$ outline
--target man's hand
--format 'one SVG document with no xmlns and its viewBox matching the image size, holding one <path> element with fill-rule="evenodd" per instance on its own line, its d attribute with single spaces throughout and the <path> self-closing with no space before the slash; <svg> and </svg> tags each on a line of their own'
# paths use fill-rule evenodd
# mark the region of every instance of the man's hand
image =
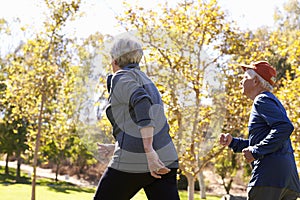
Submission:
<svg viewBox="0 0 300 200">
<path fill-rule="evenodd" d="M 229 146 L 232 140 L 232 138 L 231 134 L 227 133 L 226 134 L 222 133 L 220 136 L 219 141 L 221 145 L 225 146 Z"/>
<path fill-rule="evenodd" d="M 250 146 L 242 150 L 242 152 L 247 162 L 250 163 L 254 161 L 255 159 L 253 156 L 251 151 L 252 147 Z"/>
<path fill-rule="evenodd" d="M 149 169 L 152 176 L 156 178 L 161 178 L 160 174 L 161 175 L 166 174 L 171 170 L 167 168 L 162 162 L 159 158 L 157 154 L 154 150 L 149 151 L 151 152 L 146 152 L 146 153 L 148 164 Z"/>
</svg>

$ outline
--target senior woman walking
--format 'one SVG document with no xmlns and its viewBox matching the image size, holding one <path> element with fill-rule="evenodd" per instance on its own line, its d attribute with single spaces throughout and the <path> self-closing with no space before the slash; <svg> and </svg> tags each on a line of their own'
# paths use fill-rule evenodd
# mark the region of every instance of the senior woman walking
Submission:
<svg viewBox="0 0 300 200">
<path fill-rule="evenodd" d="M 148 199 L 156 200 L 160 199 L 169 200 L 175 200 L 179 199 L 177 187 L 176 174 L 178 167 L 178 158 L 177 153 L 169 133 L 169 126 L 164 111 L 163 103 L 160 94 L 155 85 L 145 73 L 140 70 L 139 64 L 143 55 L 142 47 L 140 43 L 129 37 L 125 37 L 116 41 L 112 47 L 110 54 L 112 58 L 112 69 L 113 75 L 111 79 L 108 79 L 109 94 L 109 104 L 106 109 L 106 114 L 113 128 L 113 135 L 116 141 L 112 158 L 106 170 L 100 180 L 93 200 L 130 200 L 140 189 L 144 189 L 146 195 Z M 105 146 L 100 146 L 100 148 L 105 148 Z"/>
</svg>

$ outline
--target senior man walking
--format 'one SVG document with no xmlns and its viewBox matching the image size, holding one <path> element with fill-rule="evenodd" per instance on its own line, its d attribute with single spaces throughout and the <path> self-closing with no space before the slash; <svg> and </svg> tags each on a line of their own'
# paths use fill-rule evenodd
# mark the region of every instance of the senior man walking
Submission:
<svg viewBox="0 0 300 200">
<path fill-rule="evenodd" d="M 248 186 L 248 200 L 296 200 L 300 193 L 300 184 L 297 169 L 293 152 L 294 152 L 291 142 L 290 137 L 294 129 L 293 125 L 288 117 L 285 109 L 275 95 L 271 92 L 275 83 L 276 71 L 267 61 L 259 61 L 249 65 L 241 65 L 245 72 L 241 81 L 242 91 L 244 95 L 253 100 L 252 108 L 249 119 L 248 126 L 249 135 L 247 139 L 235 138 L 228 134 L 220 134 L 220 144 L 231 147 L 234 152 L 242 152 L 247 162 L 251 163 L 252 167 L 252 174 Z"/>
</svg>

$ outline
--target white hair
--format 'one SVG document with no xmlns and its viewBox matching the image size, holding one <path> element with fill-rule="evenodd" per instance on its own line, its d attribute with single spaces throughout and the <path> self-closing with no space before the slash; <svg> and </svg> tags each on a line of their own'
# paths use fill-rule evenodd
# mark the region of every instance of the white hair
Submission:
<svg viewBox="0 0 300 200">
<path fill-rule="evenodd" d="M 263 88 L 269 91 L 272 91 L 273 90 L 273 86 L 267 81 L 258 74 L 252 69 L 247 69 L 246 72 L 251 78 L 257 77 L 260 83 Z"/>
<path fill-rule="evenodd" d="M 128 37 L 124 37 L 124 38 L 117 39 L 113 45 L 110 52 L 112 58 L 117 61 L 118 65 L 122 68 L 128 64 L 137 63 L 139 63 L 143 55 L 142 44 L 136 40 L 132 38 Z"/>
</svg>

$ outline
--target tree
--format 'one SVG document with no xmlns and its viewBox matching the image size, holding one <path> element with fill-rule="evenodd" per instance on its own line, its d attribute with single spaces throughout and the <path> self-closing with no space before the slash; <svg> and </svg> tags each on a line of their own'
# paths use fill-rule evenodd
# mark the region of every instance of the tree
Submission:
<svg viewBox="0 0 300 200">
<path fill-rule="evenodd" d="M 298 39 L 300 35 L 299 26 L 299 1 L 290 0 L 286 3 L 282 12 L 277 11 L 275 18 L 276 22 L 274 27 L 262 27 L 256 31 L 238 31 L 231 35 L 233 36 L 225 41 L 222 51 L 231 56 L 232 70 L 228 70 L 229 74 L 234 74 L 233 81 L 238 76 L 238 72 L 242 70 L 237 68 L 236 64 L 244 63 L 248 64 L 253 61 L 262 60 L 267 60 L 277 69 L 277 81 L 274 92 L 282 102 L 287 111 L 290 118 L 294 125 L 295 129 L 291 137 L 295 151 L 296 160 L 299 166 L 299 147 L 299 121 L 298 111 L 299 101 L 296 97 L 299 74 L 300 56 L 299 52 L 300 47 Z M 241 116 L 242 111 L 237 109 L 233 116 Z M 229 81 L 228 88 L 236 84 Z M 232 95 L 233 98 L 238 97 L 234 92 L 234 88 Z M 246 102 L 245 100 L 240 100 L 241 103 Z M 228 102 L 235 102 L 235 100 L 233 99 Z M 226 120 L 231 119 L 226 116 Z M 247 124 L 243 123 L 235 123 L 238 124 Z"/>
<path fill-rule="evenodd" d="M 229 133 L 235 137 L 239 137 L 246 138 L 248 134 L 247 135 L 248 120 L 250 112 L 251 104 L 250 100 L 241 93 L 240 80 L 238 74 L 243 74 L 241 67 L 237 65 L 231 65 L 222 68 L 224 69 L 223 74 L 225 74 L 226 99 L 226 103 L 224 106 L 226 110 L 225 117 L 222 129 L 222 133 Z M 249 166 L 242 163 L 244 162 L 237 162 L 244 159 L 239 154 L 235 155 L 228 147 L 222 151 L 215 160 L 215 165 L 216 173 L 220 175 L 222 179 L 223 183 L 222 183 L 227 193 L 229 194 L 231 187 L 232 182 L 237 170 L 244 166 Z"/>
<path fill-rule="evenodd" d="M 269 39 L 261 41 L 258 39 L 260 34 L 252 36 L 258 42 L 253 42 L 253 40 L 245 40 L 244 44 L 248 47 L 243 50 L 241 49 L 235 54 L 233 63 L 249 63 L 256 60 L 269 60 L 272 65 L 277 69 L 278 74 L 277 79 L 277 83 L 274 89 L 275 94 L 282 102 L 287 111 L 289 117 L 294 125 L 295 129 L 291 137 L 294 149 L 295 149 L 295 155 L 298 167 L 300 165 L 299 160 L 299 141 L 299 116 L 297 111 L 299 110 L 299 99 L 294 95 L 298 94 L 299 76 L 299 51 L 300 47 L 299 40 L 294 38 L 299 38 L 300 34 L 299 30 L 290 32 L 286 31 L 281 33 L 279 29 L 269 33 Z M 237 95 L 233 92 L 231 100 L 228 100 L 234 105 L 235 109 L 231 115 L 238 117 L 241 119 L 246 116 L 244 111 L 240 110 L 235 103 L 239 103 L 244 104 L 245 108 L 251 106 L 244 103 L 248 101 L 242 99 L 236 102 Z M 232 73 L 234 74 L 233 81 L 238 76 L 238 72 L 241 72 L 241 69 L 237 69 L 235 65 Z M 267 41 L 269 48 L 267 48 L 263 45 L 261 45 Z M 236 122 L 232 124 L 243 124 L 246 128 L 246 123 Z M 230 88 L 234 85 L 231 81 L 228 88 Z M 230 120 L 230 117 L 226 117 L 226 120 Z M 241 128 L 240 130 L 246 132 L 246 130 Z M 239 91 L 236 88 L 232 91 Z M 253 50 L 246 51 L 251 48 Z M 233 48 L 234 44 L 232 44 Z M 257 47 L 253 46 L 257 45 Z M 245 60 L 245 62 L 241 61 Z"/>
<path fill-rule="evenodd" d="M 300 2 L 296 0 L 288 0 L 284 5 L 282 12 L 278 10 L 276 13 L 276 29 L 273 34 L 276 35 L 278 51 L 279 54 L 285 56 L 287 62 L 290 66 L 289 70 L 285 71 L 286 77 L 281 81 L 282 85 L 278 90 L 276 94 L 282 101 L 287 110 L 289 116 L 295 128 L 295 129 L 291 137 L 295 151 L 296 162 L 298 167 L 300 166 L 300 152 L 299 145 L 300 137 L 299 130 L 300 126 L 299 117 L 299 98 L 296 97 L 299 90 L 299 84 L 300 48 L 300 44 L 299 40 L 300 34 L 299 16 L 300 10 Z"/>
<path fill-rule="evenodd" d="M 10 141 L 11 142 L 8 131 L 4 123 L 1 123 L 0 126 L 0 142 L 1 146 L 0 151 L 2 153 L 6 153 L 6 157 L 5 174 L 8 175 L 9 173 L 8 163 L 9 161 L 9 155 L 10 157 L 13 153 L 13 147 L 14 146 L 10 145 Z"/>
<path fill-rule="evenodd" d="M 124 16 L 118 16 L 119 21 L 125 26 L 128 31 L 132 31 L 136 30 L 138 38 L 146 45 L 149 52 L 145 57 L 145 69 L 149 76 L 152 77 L 162 94 L 163 100 L 166 105 L 166 111 L 171 127 L 171 133 L 179 154 L 180 170 L 187 177 L 188 181 L 189 199 L 193 199 L 194 189 L 194 183 L 197 176 L 208 162 L 222 150 L 218 147 L 213 149 L 216 139 L 216 135 L 220 133 L 223 119 L 223 88 L 220 89 L 221 81 L 217 75 L 220 70 L 217 66 L 217 62 L 222 55 L 219 48 L 222 40 L 231 34 L 231 29 L 230 24 L 226 22 L 224 13 L 221 10 L 216 1 L 205 2 L 200 1 L 184 1 L 178 4 L 174 7 L 169 7 L 167 3 L 153 11 L 145 10 L 140 7 L 132 8 L 129 4 Z M 210 56 L 205 56 L 205 52 L 209 52 Z"/>
<path fill-rule="evenodd" d="M 277 8 L 275 12 L 274 17 L 276 24 L 276 26 L 281 32 L 299 30 L 300 28 L 300 21 L 299 17 L 300 13 L 300 2 L 297 0 L 289 0 L 284 4 L 283 9 L 281 9 Z"/>
<path fill-rule="evenodd" d="M 5 64 L 5 71 L 7 78 L 6 102 L 12 107 L 12 113 L 11 117 L 16 120 L 25 118 L 29 125 L 28 129 L 29 137 L 28 143 L 34 150 L 32 189 L 31 199 L 35 200 L 36 170 L 40 146 L 40 142 L 44 140 L 43 128 L 51 126 L 54 122 L 63 125 L 57 130 L 51 130 L 47 133 L 58 133 L 62 134 L 66 133 L 68 124 L 66 120 L 71 113 L 67 103 L 71 97 L 66 96 L 71 92 L 68 86 L 72 82 L 70 72 L 72 74 L 70 69 L 71 65 L 71 54 L 67 50 L 68 40 L 62 35 L 62 30 L 67 21 L 75 15 L 79 8 L 80 1 L 72 1 L 68 3 L 64 1 L 50 1 L 44 0 L 50 12 L 49 21 L 44 22 L 44 32 L 37 33 L 33 39 L 30 39 L 15 52 L 7 56 L 8 60 Z M 64 100 L 59 98 L 62 93 L 65 93 Z"/>
<path fill-rule="evenodd" d="M 19 182 L 20 178 L 21 153 L 23 153 L 29 147 L 25 144 L 26 140 L 26 119 L 11 118 L 12 111 L 14 107 L 10 103 L 6 101 L 6 93 L 8 88 L 6 81 L 7 75 L 4 68 L 6 61 L 5 56 L 1 54 L 2 52 L 0 51 L 0 99 L 1 127 L 0 136 L 0 140 L 1 148 L 0 152 L 6 153 L 6 160 L 5 173 L 9 175 L 8 162 L 11 156 L 14 155 L 17 157 L 17 172 L 16 181 Z M 1 39 L 4 40 L 8 37 L 12 35 L 9 27 L 11 25 L 4 19 L 0 19 L 0 25 Z M 18 46 L 17 48 L 14 50 L 18 50 Z"/>
<path fill-rule="evenodd" d="M 87 38 L 81 40 L 76 43 L 75 52 L 79 60 L 79 67 L 75 77 L 77 77 L 75 85 L 77 85 L 76 89 L 74 93 L 77 98 L 75 103 L 76 107 L 76 111 L 73 119 L 76 124 L 76 133 L 81 140 L 78 155 L 73 154 L 72 159 L 74 163 L 81 163 L 80 166 L 89 161 L 90 160 L 83 160 L 90 157 L 91 152 L 97 160 L 101 162 L 107 162 L 107 158 L 99 157 L 98 151 L 97 142 L 104 143 L 113 143 L 114 139 L 111 133 L 112 129 L 110 123 L 103 112 L 107 104 L 108 94 L 106 84 L 106 80 L 107 76 L 110 72 L 110 57 L 106 48 L 112 41 L 112 36 L 102 34 L 98 32 L 91 35 Z"/>
<path fill-rule="evenodd" d="M 236 175 L 237 169 L 237 161 L 236 157 L 237 155 L 233 153 L 234 152 L 227 148 L 223 150 L 222 155 L 223 156 L 219 156 L 216 158 L 215 165 L 216 173 L 220 176 L 222 180 L 222 184 L 227 194 L 230 194 L 230 190 L 232 185 L 233 179 Z M 225 179 L 230 179 L 228 180 Z"/>
<path fill-rule="evenodd" d="M 81 178 L 81 174 L 84 174 L 85 169 L 94 164 L 97 163 L 95 158 L 93 152 L 84 142 L 80 137 L 73 137 L 71 143 L 73 144 L 70 149 L 71 151 L 70 160 L 73 165 L 74 166 L 78 167 L 77 173 L 77 177 L 80 178 Z"/>
</svg>

